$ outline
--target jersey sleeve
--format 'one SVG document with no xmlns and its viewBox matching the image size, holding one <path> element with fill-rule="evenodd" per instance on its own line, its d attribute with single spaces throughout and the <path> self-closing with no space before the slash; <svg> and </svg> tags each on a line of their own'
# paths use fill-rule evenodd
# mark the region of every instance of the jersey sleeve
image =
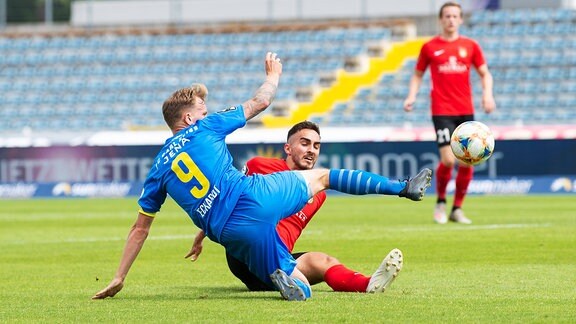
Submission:
<svg viewBox="0 0 576 324">
<path fill-rule="evenodd" d="M 415 68 L 415 70 L 422 72 L 425 72 L 430 62 L 427 49 L 428 49 L 427 43 L 425 43 L 422 47 L 419 54 Z"/>
<path fill-rule="evenodd" d="M 476 68 L 478 68 L 483 65 L 486 64 L 486 61 L 482 50 L 480 46 L 477 42 L 473 41 L 472 44 L 473 48 L 473 52 L 472 63 Z"/>
<path fill-rule="evenodd" d="M 232 106 L 228 108 L 218 112 L 209 115 L 201 121 L 205 126 L 207 128 L 212 129 L 216 133 L 224 136 L 228 135 L 237 129 L 244 127 L 246 123 L 246 119 L 244 115 L 243 106 L 239 105 L 237 106 Z"/>
<path fill-rule="evenodd" d="M 138 201 L 140 208 L 139 212 L 148 216 L 154 217 L 157 212 L 159 211 L 167 196 L 166 192 L 161 184 L 160 180 L 150 175 L 145 181 L 141 195 Z"/>
</svg>

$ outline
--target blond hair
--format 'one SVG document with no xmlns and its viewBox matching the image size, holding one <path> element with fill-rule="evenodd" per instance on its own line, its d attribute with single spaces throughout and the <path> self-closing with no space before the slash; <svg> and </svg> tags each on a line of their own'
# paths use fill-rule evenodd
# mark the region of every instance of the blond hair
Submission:
<svg viewBox="0 0 576 324">
<path fill-rule="evenodd" d="M 208 93 L 207 87 L 203 84 L 194 84 L 189 87 L 183 88 L 176 91 L 167 99 L 164 102 L 162 108 L 163 117 L 168 126 L 172 129 L 175 124 L 180 120 L 183 110 L 189 108 L 196 103 L 196 98 L 200 98 L 204 101 Z"/>
</svg>

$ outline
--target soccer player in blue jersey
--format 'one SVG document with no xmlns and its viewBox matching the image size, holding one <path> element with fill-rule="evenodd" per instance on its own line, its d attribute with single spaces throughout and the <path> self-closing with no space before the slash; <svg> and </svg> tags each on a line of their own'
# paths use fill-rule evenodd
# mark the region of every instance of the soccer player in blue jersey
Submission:
<svg viewBox="0 0 576 324">
<path fill-rule="evenodd" d="M 391 180 L 376 174 L 357 170 L 321 169 L 278 172 L 273 174 L 246 176 L 234 167 L 232 157 L 225 143 L 226 136 L 245 125 L 247 121 L 266 109 L 274 99 L 282 70 L 282 64 L 276 54 L 268 52 L 265 59 L 266 79 L 252 98 L 240 105 L 209 115 L 205 103 L 207 88 L 199 84 L 175 91 L 164 103 L 162 109 L 165 121 L 173 133 L 157 156 L 145 182 L 139 201 L 140 208 L 137 219 L 130 232 L 115 276 L 109 285 L 94 295 L 92 299 L 101 299 L 114 296 L 122 289 L 125 277 L 144 244 L 155 216 L 169 194 L 208 238 L 226 247 L 226 252 L 245 264 L 261 280 L 278 288 L 283 298 L 289 300 L 305 300 L 311 296 L 310 283 L 297 267 L 297 263 L 275 230 L 278 222 L 300 210 L 313 195 L 328 188 L 355 195 L 373 194 L 396 195 L 413 200 L 421 200 L 426 189 L 430 184 L 431 170 L 425 169 L 409 180 Z"/>
</svg>

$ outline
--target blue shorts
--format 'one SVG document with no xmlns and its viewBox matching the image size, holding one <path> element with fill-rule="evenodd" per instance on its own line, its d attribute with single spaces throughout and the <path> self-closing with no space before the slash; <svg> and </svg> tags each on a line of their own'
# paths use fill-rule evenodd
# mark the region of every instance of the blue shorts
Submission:
<svg viewBox="0 0 576 324">
<path fill-rule="evenodd" d="M 303 208 L 309 198 L 307 185 L 303 177 L 296 172 L 280 172 L 271 174 L 250 176 L 250 184 L 240 197 L 221 234 L 220 243 L 226 248 L 226 252 L 248 266 L 249 270 L 265 283 L 274 288 L 269 276 L 277 269 L 281 269 L 289 275 L 293 272 L 296 262 L 279 236 L 276 229 L 278 222 L 283 218 L 290 216 Z"/>
</svg>

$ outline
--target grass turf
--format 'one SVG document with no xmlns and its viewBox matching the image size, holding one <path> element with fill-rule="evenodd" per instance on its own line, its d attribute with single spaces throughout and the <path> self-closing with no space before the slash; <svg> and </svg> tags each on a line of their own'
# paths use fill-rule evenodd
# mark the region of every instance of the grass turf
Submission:
<svg viewBox="0 0 576 324">
<path fill-rule="evenodd" d="M 168 202 L 158 215 L 147 242 L 126 280 L 124 289 L 113 299 L 93 301 L 89 298 L 108 283 L 116 270 L 126 235 L 136 216 L 136 199 L 21 200 L 0 202 L 0 322 L 215 322 L 567 322 L 576 323 L 576 253 L 576 199 L 572 196 L 472 196 L 467 198 L 465 209 L 474 225 L 445 224 L 437 225 L 432 222 L 433 196 L 417 203 L 392 197 L 367 197 L 331 196 L 296 245 L 296 251 L 321 251 L 333 255 L 350 268 L 370 275 L 390 249 L 397 247 L 404 251 L 405 265 L 397 280 L 385 293 L 373 295 L 349 293 L 335 293 L 325 284 L 313 286 L 313 298 L 305 302 L 286 302 L 275 292 L 249 292 L 228 272 L 222 247 L 207 240 L 201 258 L 194 263 L 184 259 L 197 230 L 187 216 L 172 202 Z"/>
</svg>

